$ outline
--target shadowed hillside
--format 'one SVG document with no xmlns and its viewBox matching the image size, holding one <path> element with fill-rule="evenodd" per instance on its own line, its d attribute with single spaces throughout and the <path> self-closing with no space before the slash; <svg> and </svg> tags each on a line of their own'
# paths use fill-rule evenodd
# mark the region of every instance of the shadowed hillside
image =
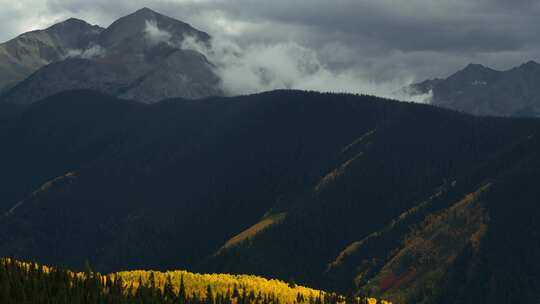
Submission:
<svg viewBox="0 0 540 304">
<path fill-rule="evenodd" d="M 486 213 L 494 221 L 490 204 L 471 207 L 478 214 L 450 220 L 443 213 L 468 208 L 458 204 L 490 183 L 488 192 L 500 189 L 513 194 L 526 209 L 534 202 L 533 184 L 524 184 L 524 197 L 519 196 L 521 189 L 497 186 L 510 172 L 520 180 L 537 161 L 539 121 L 533 120 L 480 118 L 423 105 L 403 103 L 366 96 L 283 91 L 231 98 L 212 98 L 198 101 L 172 100 L 146 105 L 119 100 L 88 91 L 74 91 L 61 94 L 12 112 L 0 121 L 0 140 L 6 144 L 0 152 L 1 182 L 0 202 L 5 214 L 0 220 L 0 254 L 81 268 L 86 259 L 99 270 L 108 272 L 126 269 L 188 269 L 202 272 L 247 273 L 348 293 L 400 296 L 411 266 L 421 275 L 406 297 L 418 297 L 434 271 L 441 273 L 432 285 L 442 280 L 466 289 L 454 281 L 451 271 L 469 246 L 469 240 L 481 229 Z M 423 246 L 435 250 L 435 261 L 452 259 L 448 263 L 422 264 L 416 257 L 428 254 L 409 244 L 427 244 L 422 239 L 432 239 L 442 230 L 452 245 Z M 466 222 L 466 230 L 455 234 L 452 228 Z M 499 221 L 485 224 L 492 228 L 503 224 Z M 417 227 L 417 235 L 410 235 L 410 227 Z M 488 240 L 490 228 L 480 240 Z M 524 215 L 515 213 L 515 222 Z M 509 229 L 509 237 L 518 232 Z M 426 299 L 435 297 L 426 291 Z M 535 233 L 526 236 L 534 240 Z"/>
</svg>

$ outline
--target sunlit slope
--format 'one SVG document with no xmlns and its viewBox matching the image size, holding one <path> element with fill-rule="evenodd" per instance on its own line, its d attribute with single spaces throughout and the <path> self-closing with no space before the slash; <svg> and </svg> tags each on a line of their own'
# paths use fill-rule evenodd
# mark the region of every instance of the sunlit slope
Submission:
<svg viewBox="0 0 540 304">
<path fill-rule="evenodd" d="M 318 297 L 325 294 L 321 291 L 302 286 L 289 284 L 279 280 L 271 280 L 256 276 L 250 275 L 209 274 L 198 274 L 185 271 L 172 271 L 166 272 L 144 271 L 128 271 L 108 275 L 107 277 L 112 278 L 121 277 L 127 289 L 131 286 L 137 287 L 141 281 L 146 285 L 151 281 L 151 277 L 153 276 L 157 286 L 163 289 L 169 279 L 173 285 L 173 289 L 177 294 L 180 290 L 180 284 L 183 279 L 185 285 L 185 289 L 188 295 L 196 294 L 205 297 L 209 285 L 214 293 L 221 293 L 224 295 L 228 293 L 232 294 L 236 292 L 241 293 L 245 290 L 248 294 L 252 292 L 256 295 L 260 293 L 264 296 L 272 295 L 280 299 L 280 302 L 287 303 L 294 303 L 300 293 L 305 299 Z"/>
<path fill-rule="evenodd" d="M 279 214 L 275 214 L 264 217 L 261 221 L 258 222 L 249 228 L 236 235 L 232 238 L 226 242 L 220 250 L 220 251 L 237 245 L 243 242 L 249 241 L 259 233 L 267 229 L 273 225 L 282 221 L 286 218 L 286 213 L 281 213 Z"/>
<path fill-rule="evenodd" d="M 20 303 L 22 301 L 32 303 L 186 303 L 225 304 L 240 303 L 244 304 L 255 303 L 298 303 L 329 304 L 350 302 L 376 304 L 376 299 L 355 297 L 348 299 L 339 295 L 276 280 L 271 280 L 251 275 L 207 274 L 199 274 L 183 271 L 158 272 L 154 271 L 128 271 L 102 275 L 88 269 L 83 272 L 74 272 L 61 268 L 46 266 L 35 263 L 20 262 L 12 259 L 0 259 L 0 300 L 2 304 Z"/>
<path fill-rule="evenodd" d="M 361 293 L 391 300 L 396 303 L 536 303 L 539 297 L 538 280 L 539 233 L 536 219 L 540 213 L 538 206 L 539 189 L 537 183 L 540 176 L 540 160 L 536 151 L 540 151 L 540 142 L 536 136 L 530 136 L 525 140 L 513 146 L 478 170 L 476 175 L 469 178 L 468 183 L 450 182 L 440 188 L 428 199 L 394 219 L 387 227 L 347 246 L 328 267 L 327 278 L 336 286 L 349 286 Z"/>
</svg>

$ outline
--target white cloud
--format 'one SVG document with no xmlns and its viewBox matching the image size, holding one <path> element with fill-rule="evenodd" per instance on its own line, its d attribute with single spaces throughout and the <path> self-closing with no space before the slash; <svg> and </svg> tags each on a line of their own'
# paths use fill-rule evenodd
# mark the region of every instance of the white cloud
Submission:
<svg viewBox="0 0 540 304">
<path fill-rule="evenodd" d="M 224 91 L 231 95 L 246 94 L 278 89 L 295 89 L 334 92 L 342 92 L 375 95 L 383 97 L 404 100 L 426 102 L 426 97 L 417 96 L 413 98 L 404 93 L 398 93 L 400 88 L 413 82 L 413 77 L 398 79 L 392 81 L 378 82 L 361 73 L 357 68 L 346 69 L 337 72 L 330 69 L 320 61 L 317 52 L 293 42 L 269 44 L 259 44 L 242 47 L 231 40 L 220 37 L 214 38 L 210 49 L 200 44 L 192 37 L 186 37 L 181 48 L 198 51 L 206 55 L 215 65 L 218 74 L 221 78 Z"/>
<path fill-rule="evenodd" d="M 149 43 L 156 45 L 162 43 L 170 44 L 172 35 L 167 31 L 159 28 L 157 22 L 153 20 L 147 20 L 145 23 L 145 31 L 144 29 L 145 37 Z"/>
<path fill-rule="evenodd" d="M 59 16 L 49 12 L 46 1 L 24 0 L 13 1 L 5 0 L 0 0 L 0 29 L 0 42 L 8 40 L 18 35 L 28 31 L 45 28 L 61 20 Z"/>
<path fill-rule="evenodd" d="M 83 50 L 79 49 L 74 49 L 68 50 L 67 54 L 66 55 L 67 58 L 74 58 L 91 59 L 101 57 L 105 54 L 106 50 L 101 47 L 101 46 L 97 45 L 93 45 L 88 48 Z"/>
<path fill-rule="evenodd" d="M 20 0 L 16 1 L 0 0 L 0 40 L 6 40 L 28 30 L 46 27 L 69 17 L 76 17 L 106 27 L 113 21 L 142 7 L 148 7 L 177 19 L 187 22 L 213 36 L 226 37 L 241 47 L 242 57 L 253 59 L 251 54 L 257 50 L 270 48 L 262 54 L 273 52 L 283 57 L 277 60 L 283 64 L 288 60 L 294 60 L 294 52 L 301 52 L 293 44 L 315 52 L 321 68 L 317 75 L 300 82 L 291 77 L 293 86 L 310 86 L 319 80 L 331 78 L 321 89 L 350 87 L 366 92 L 386 92 L 403 83 L 437 77 L 445 77 L 472 62 L 480 63 L 498 69 L 507 69 L 532 59 L 540 60 L 538 16 L 540 3 L 534 0 L 474 0 L 411 0 L 396 7 L 395 0 L 344 0 L 337 3 L 325 0 L 153 0 Z M 262 84 L 252 79 L 241 79 L 229 87 L 258 88 Z M 250 71 L 254 64 L 230 64 L 225 72 L 233 76 L 234 66 L 237 72 Z M 166 41 L 168 35 L 155 25 L 149 27 L 150 37 L 158 37 L 156 41 Z M 282 71 L 282 67 L 255 73 L 264 77 Z M 284 84 L 272 81 L 264 83 L 263 87 L 291 85 L 290 79 Z"/>
</svg>

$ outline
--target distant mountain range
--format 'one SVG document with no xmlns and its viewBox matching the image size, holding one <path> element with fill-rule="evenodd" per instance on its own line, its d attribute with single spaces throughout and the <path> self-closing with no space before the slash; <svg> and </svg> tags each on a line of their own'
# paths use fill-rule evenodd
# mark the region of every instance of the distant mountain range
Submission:
<svg viewBox="0 0 540 304">
<path fill-rule="evenodd" d="M 292 281 L 324 289 L 387 298 L 396 303 L 510 303 L 534 303 L 540 296 L 536 283 L 540 281 L 540 234 L 538 198 L 540 194 L 540 122 L 533 119 L 480 118 L 426 105 L 403 103 L 363 96 L 282 91 L 232 98 L 212 98 L 201 101 L 171 100 L 150 105 L 108 97 L 92 91 L 71 91 L 28 105 L 0 104 L 0 169 L 0 200 L 3 215 L 0 219 L 0 256 L 10 256 L 81 268 L 87 259 L 98 271 L 111 271 L 127 269 L 186 269 L 214 273 L 246 273 Z"/>
<path fill-rule="evenodd" d="M 478 115 L 526 117 L 540 117 L 540 63 L 531 61 L 518 67 L 505 71 L 497 71 L 481 65 L 473 64 L 445 79 L 434 79 L 411 85 L 404 90 L 411 95 L 421 94 L 419 95 L 431 94 L 431 104 L 468 113 Z"/>
<path fill-rule="evenodd" d="M 144 8 L 114 22 L 106 29 L 75 19 L 70 19 L 46 29 L 23 34 L 12 40 L 0 45 L 0 102 L 28 104 L 64 91 L 80 89 L 91 89 L 111 96 L 148 103 L 152 103 L 169 98 L 197 99 L 212 96 L 224 96 L 219 76 L 215 71 L 215 67 L 202 53 L 181 48 L 185 38 L 190 37 L 202 44 L 211 44 L 211 37 L 185 23 Z M 433 105 L 439 106 L 475 115 L 524 117 L 540 117 L 540 64 L 532 61 L 507 71 L 498 71 L 476 64 L 472 64 L 445 79 L 434 79 L 410 85 L 402 90 L 408 95 L 428 95 Z"/>
<path fill-rule="evenodd" d="M 91 89 L 115 96 L 149 103 L 172 97 L 197 98 L 218 95 L 222 95 L 218 77 L 214 72 L 212 64 L 201 54 L 195 51 L 182 49 L 181 45 L 185 37 L 191 37 L 204 44 L 210 41 L 210 35 L 193 28 L 187 24 L 160 14 L 146 8 L 113 22 L 107 29 L 90 25 L 81 20 L 70 19 L 44 30 L 25 33 L 14 39 L 0 45 L 0 92 L 4 92 L 2 98 L 4 102 L 27 104 L 66 90 L 81 89 Z"/>
</svg>

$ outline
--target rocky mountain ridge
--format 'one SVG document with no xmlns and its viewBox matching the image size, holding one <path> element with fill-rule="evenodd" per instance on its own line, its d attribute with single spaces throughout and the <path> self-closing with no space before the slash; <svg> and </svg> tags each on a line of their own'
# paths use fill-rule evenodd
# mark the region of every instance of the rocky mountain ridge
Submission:
<svg viewBox="0 0 540 304">
<path fill-rule="evenodd" d="M 27 104 L 63 91 L 79 89 L 93 89 L 109 95 L 151 103 L 168 98 L 179 97 L 193 99 L 222 95 L 219 78 L 214 72 L 213 66 L 202 54 L 195 51 L 182 49 L 182 41 L 189 36 L 202 43 L 210 43 L 211 37 L 187 24 L 145 8 L 117 20 L 105 29 L 89 25 L 82 21 L 74 19 L 55 25 L 46 30 L 22 35 L 18 38 L 0 46 L 1 55 L 2 49 L 9 50 L 10 57 L 0 57 L 0 76 L 11 80 L 0 82 L 4 89 L 3 102 Z M 9 76 L 15 74 L 9 70 L 19 71 L 16 77 Z"/>
<path fill-rule="evenodd" d="M 498 71 L 479 64 L 471 64 L 446 79 L 434 79 L 411 85 L 404 90 L 411 95 L 421 95 L 431 93 L 431 104 L 476 115 L 524 117 L 540 117 L 540 64 L 532 60 L 519 66 L 506 71 Z"/>
</svg>

